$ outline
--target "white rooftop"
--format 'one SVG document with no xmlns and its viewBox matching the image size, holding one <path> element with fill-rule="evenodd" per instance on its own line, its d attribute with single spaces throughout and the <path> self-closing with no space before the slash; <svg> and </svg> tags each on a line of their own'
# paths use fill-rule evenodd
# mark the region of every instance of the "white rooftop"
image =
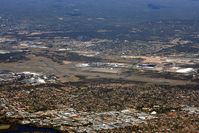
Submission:
<svg viewBox="0 0 199 133">
<path fill-rule="evenodd" d="M 180 73 L 189 73 L 195 71 L 195 69 L 191 68 L 181 68 L 183 69 L 179 69 L 175 72 Z"/>
</svg>

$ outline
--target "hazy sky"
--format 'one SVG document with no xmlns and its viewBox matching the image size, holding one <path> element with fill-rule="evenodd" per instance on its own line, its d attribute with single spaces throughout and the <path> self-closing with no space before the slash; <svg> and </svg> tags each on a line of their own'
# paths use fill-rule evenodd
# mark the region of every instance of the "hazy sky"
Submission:
<svg viewBox="0 0 199 133">
<path fill-rule="evenodd" d="M 87 17 L 93 17 L 118 18 L 125 19 L 123 18 L 129 19 L 133 18 L 142 19 L 181 19 L 199 19 L 199 0 L 0 0 L 0 14 L 7 14 L 11 15 L 13 14 L 18 15 L 22 15 L 27 18 L 30 15 L 39 15 L 43 14 L 48 16 L 53 14 L 56 15 L 63 16 L 69 13 L 73 15 L 81 15 Z"/>
</svg>

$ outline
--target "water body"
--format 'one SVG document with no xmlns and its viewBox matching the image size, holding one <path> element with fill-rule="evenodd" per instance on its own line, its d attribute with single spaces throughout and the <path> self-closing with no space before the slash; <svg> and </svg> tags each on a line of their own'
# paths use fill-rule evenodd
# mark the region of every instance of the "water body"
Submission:
<svg viewBox="0 0 199 133">
<path fill-rule="evenodd" d="M 4 130 L 1 131 L 0 129 L 0 133 L 26 133 L 24 132 L 28 133 L 32 133 L 36 132 L 43 133 L 62 133 L 58 131 L 50 128 L 40 128 L 27 125 L 15 125 L 11 126 L 11 128 Z"/>
</svg>

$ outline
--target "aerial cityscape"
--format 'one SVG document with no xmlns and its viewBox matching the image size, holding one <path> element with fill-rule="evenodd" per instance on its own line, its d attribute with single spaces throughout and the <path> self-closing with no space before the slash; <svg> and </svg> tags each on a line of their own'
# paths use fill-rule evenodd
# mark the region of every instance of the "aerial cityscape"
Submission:
<svg viewBox="0 0 199 133">
<path fill-rule="evenodd" d="M 105 0 L 95 1 L 93 0 L 0 0 L 0 133 L 121 133 L 199 133 L 199 7 L 199 0 L 193 0 Z"/>
</svg>

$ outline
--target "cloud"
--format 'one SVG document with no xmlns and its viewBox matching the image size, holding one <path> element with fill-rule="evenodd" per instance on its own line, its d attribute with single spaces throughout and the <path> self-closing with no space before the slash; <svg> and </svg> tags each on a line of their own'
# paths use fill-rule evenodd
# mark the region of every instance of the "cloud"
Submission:
<svg viewBox="0 0 199 133">
<path fill-rule="evenodd" d="M 151 3 L 146 6 L 151 9 L 158 10 L 162 8 L 166 8 L 166 6 L 164 6 L 156 4 Z"/>
</svg>

